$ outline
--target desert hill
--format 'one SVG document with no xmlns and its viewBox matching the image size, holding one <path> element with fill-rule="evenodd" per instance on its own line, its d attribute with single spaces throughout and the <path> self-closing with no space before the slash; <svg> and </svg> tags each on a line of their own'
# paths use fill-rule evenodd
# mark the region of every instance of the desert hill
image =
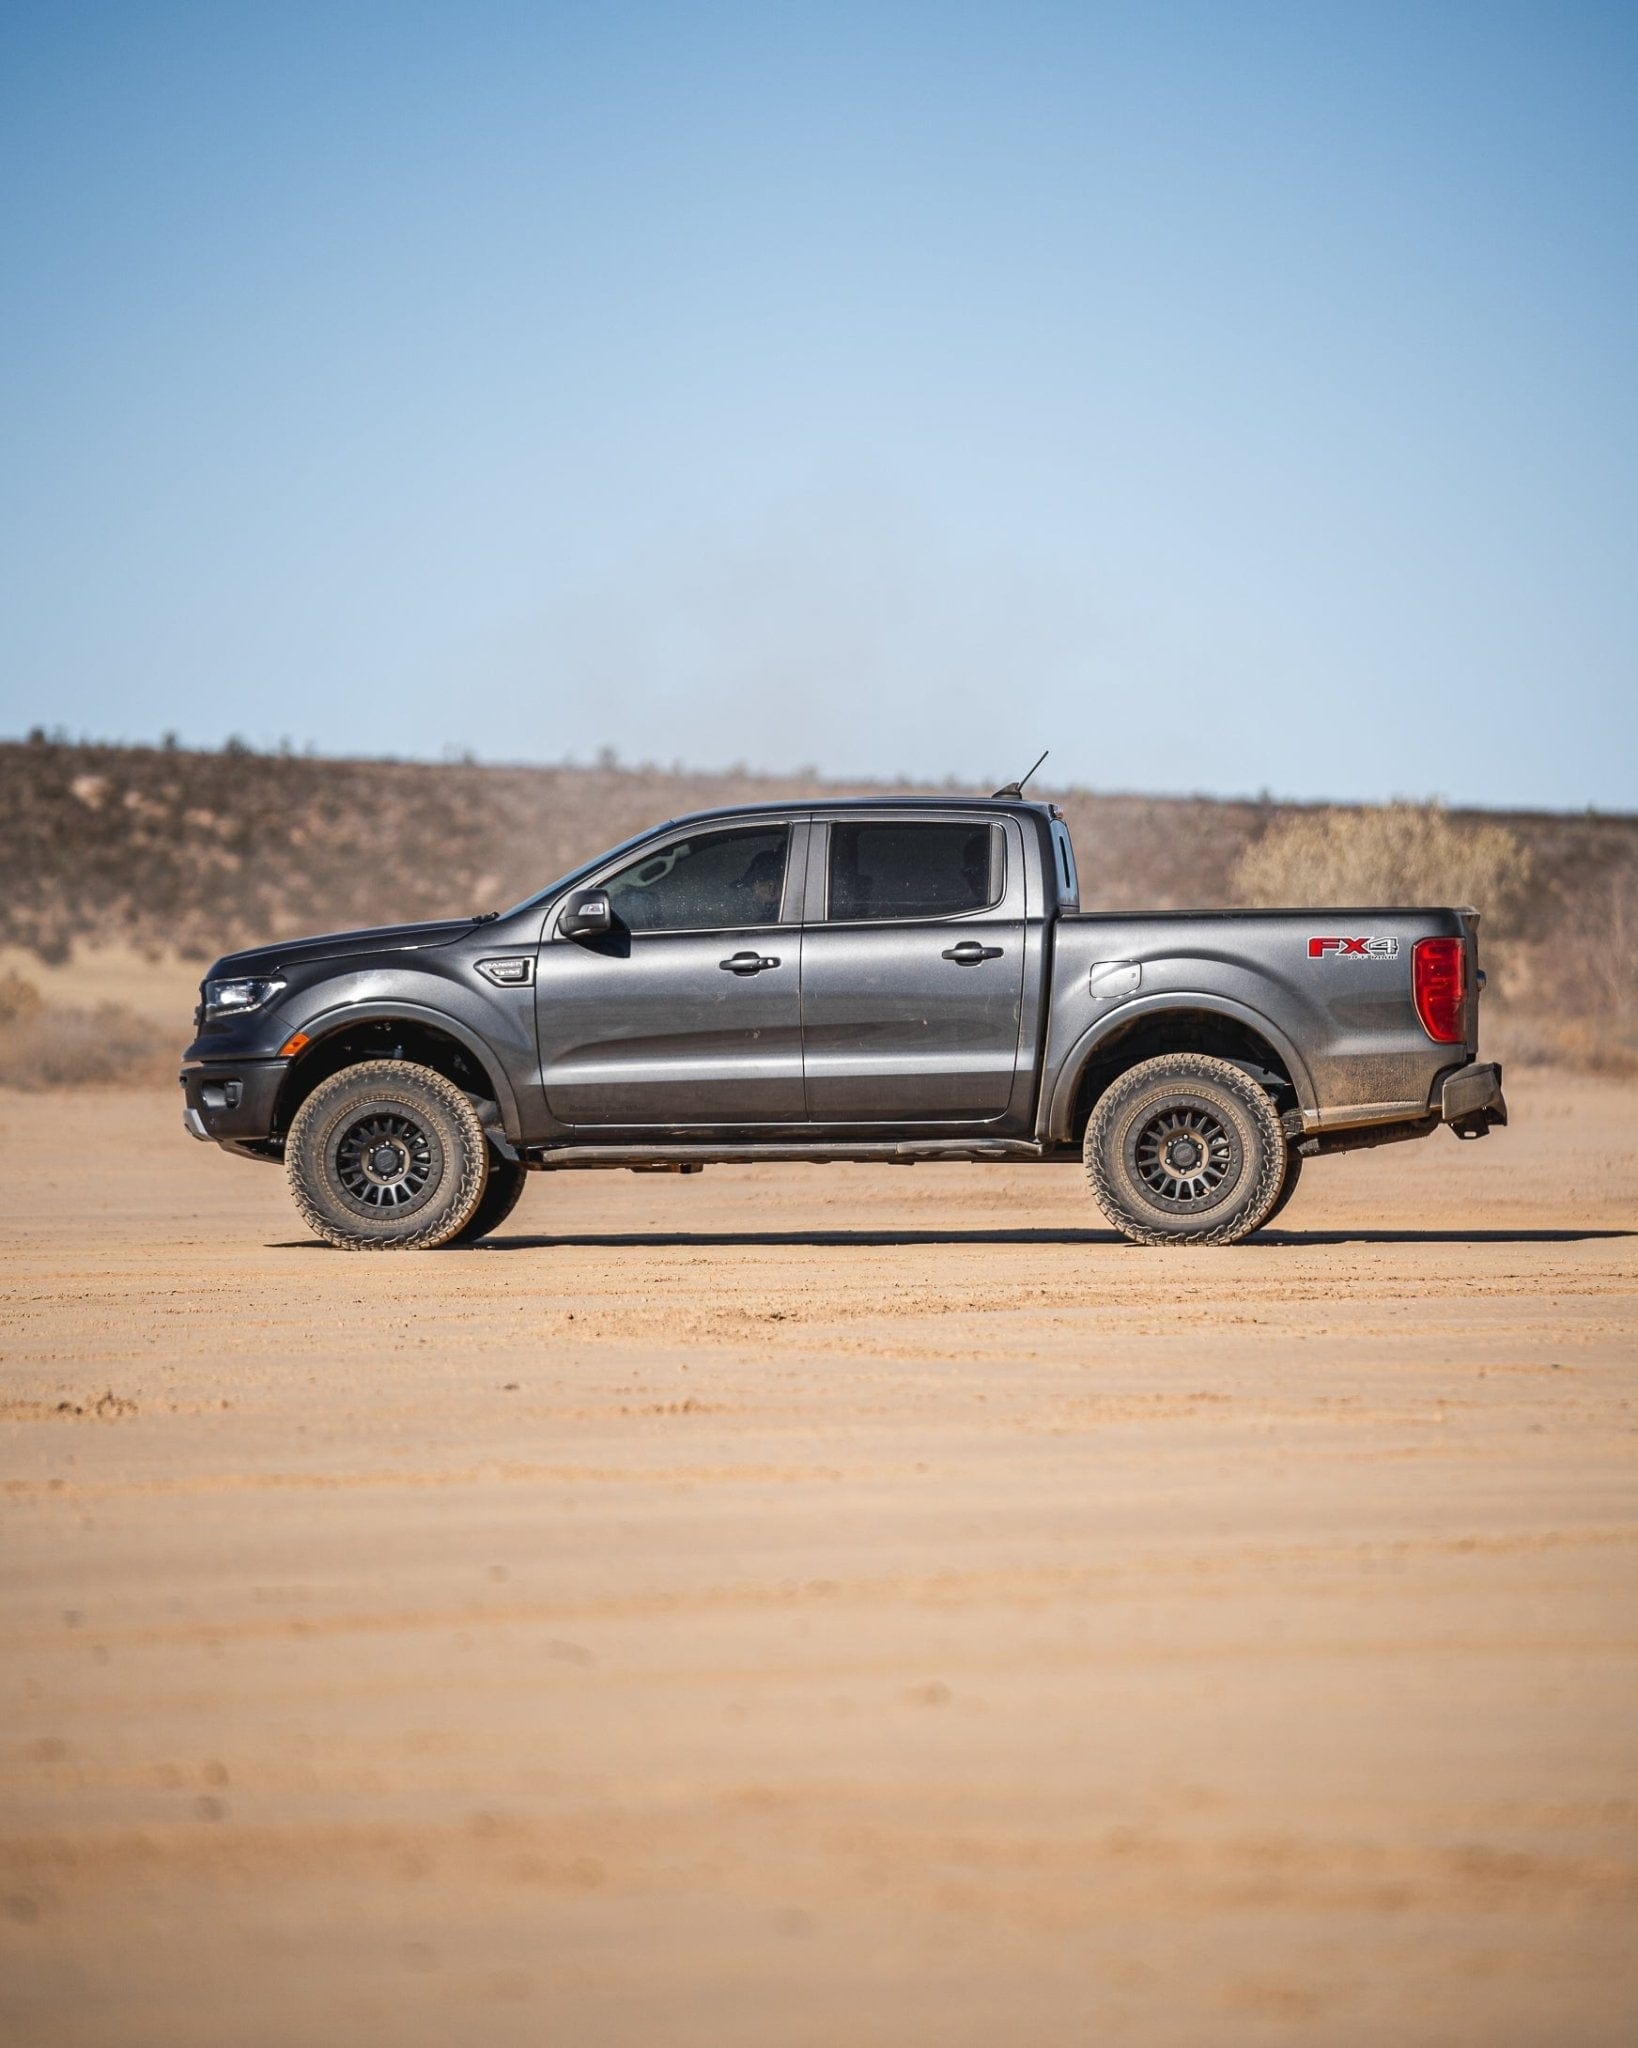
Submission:
<svg viewBox="0 0 1638 2048">
<path fill-rule="evenodd" d="M 40 735 L 0 745 L 0 945 L 48 964 L 109 948 L 192 962 L 284 934 L 504 907 L 621 837 L 675 814 L 718 804 L 909 787 L 620 765 L 538 767 L 332 759 L 231 747 L 218 751 L 73 743 Z M 1638 816 L 1622 814 L 1448 813 L 1455 833 L 1498 828 L 1510 879 L 1487 910 L 1486 957 L 1507 964 L 1500 999 L 1516 1049 L 1623 1066 L 1635 1053 L 1634 960 L 1638 921 Z M 1249 900 L 1242 863 L 1252 847 L 1274 848 L 1303 809 L 1269 802 L 1113 794 L 1032 785 L 1061 805 L 1074 829 L 1087 908 L 1221 906 Z M 1290 890 L 1302 901 L 1304 864 L 1294 858 Z M 1438 874 L 1415 880 L 1445 900 Z"/>
</svg>

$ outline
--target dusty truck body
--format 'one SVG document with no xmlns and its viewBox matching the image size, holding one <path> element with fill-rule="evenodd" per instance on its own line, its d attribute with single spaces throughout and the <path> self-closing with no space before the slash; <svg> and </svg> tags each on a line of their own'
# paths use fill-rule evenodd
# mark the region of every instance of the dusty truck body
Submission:
<svg viewBox="0 0 1638 2048">
<path fill-rule="evenodd" d="M 1082 911 L 1071 837 L 1053 805 L 1007 798 L 811 802 L 708 812 L 672 821 L 617 847 L 505 913 L 290 941 L 224 957 L 208 975 L 182 1074 L 189 1131 L 249 1157 L 285 1162 L 298 1207 L 320 1236 L 353 1249 L 467 1243 L 504 1220 L 531 1170 L 691 1170 L 722 1161 L 1084 1161 L 1096 1198 L 1116 1228 L 1142 1243 L 1231 1243 L 1265 1224 L 1289 1201 L 1305 1162 L 1331 1151 L 1428 1135 L 1443 1125 L 1471 1138 L 1506 1120 L 1499 1068 L 1478 1062 L 1477 914 L 1443 907 L 1115 914 Z"/>
</svg>

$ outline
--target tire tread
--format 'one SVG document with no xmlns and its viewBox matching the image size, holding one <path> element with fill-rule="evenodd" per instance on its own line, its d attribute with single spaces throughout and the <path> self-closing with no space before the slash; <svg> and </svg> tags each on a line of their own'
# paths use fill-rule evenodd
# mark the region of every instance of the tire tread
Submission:
<svg viewBox="0 0 1638 2048">
<path fill-rule="evenodd" d="M 452 1241 L 468 1223 L 483 1196 L 488 1170 L 488 1145 L 472 1104 L 460 1088 L 433 1070 L 411 1061 L 373 1060 L 343 1068 L 312 1091 L 293 1117 L 286 1143 L 287 1176 L 293 1200 L 305 1223 L 326 1243 L 346 1251 L 380 1251 L 432 1249 Z M 396 1092 L 408 1107 L 425 1107 L 413 1091 L 433 1095 L 455 1124 L 461 1140 L 460 1175 L 456 1194 L 419 1225 L 393 1237 L 372 1237 L 347 1231 L 322 1208 L 304 1142 L 309 1130 L 347 1089 L 361 1086 L 390 1100 Z"/>
<path fill-rule="evenodd" d="M 448 1242 L 453 1245 L 470 1245 L 497 1231 L 517 1206 L 529 1177 L 521 1163 L 492 1154 L 485 1189 L 470 1218 Z"/>
</svg>

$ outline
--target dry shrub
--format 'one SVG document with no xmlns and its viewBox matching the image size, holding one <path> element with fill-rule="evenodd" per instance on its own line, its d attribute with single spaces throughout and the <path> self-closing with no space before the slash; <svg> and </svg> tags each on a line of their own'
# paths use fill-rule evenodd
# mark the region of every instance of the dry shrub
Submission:
<svg viewBox="0 0 1638 2048">
<path fill-rule="evenodd" d="M 1328 809 L 1280 816 L 1242 856 L 1235 875 L 1243 901 L 1260 905 L 1466 904 L 1485 913 L 1481 950 L 1491 988 L 1486 1049 L 1526 1063 L 1564 1064 L 1615 1074 L 1638 1073 L 1638 870 L 1631 853 L 1600 834 L 1566 858 L 1562 852 L 1546 871 L 1517 833 L 1493 821 L 1454 818 L 1438 805 L 1399 804 L 1371 810 Z"/>
<path fill-rule="evenodd" d="M 32 1023 L 44 1006 L 42 997 L 35 985 L 13 971 L 8 971 L 0 980 L 0 1028 L 9 1032 L 15 1027 Z"/>
<path fill-rule="evenodd" d="M 81 1085 L 144 1084 L 170 1079 L 175 1073 L 177 1048 L 170 1035 L 123 1005 L 104 1002 L 90 1009 L 47 1003 L 32 983 L 13 972 L 0 977 L 0 1086 L 22 1089 Z"/>
<path fill-rule="evenodd" d="M 1437 905 L 1475 908 L 1484 915 L 1483 956 L 1488 977 L 1501 996 L 1517 973 L 1515 943 L 1533 869 L 1530 849 L 1504 825 L 1452 818 L 1442 805 L 1398 803 L 1376 808 L 1307 810 L 1279 819 L 1241 856 L 1235 878 L 1243 901 L 1258 906 L 1328 907 Z"/>
<path fill-rule="evenodd" d="M 1240 857 L 1236 878 L 1242 899 L 1252 905 L 1315 907 L 1410 905 L 1473 906 L 1506 924 L 1514 921 L 1528 885 L 1532 865 L 1530 851 L 1506 826 L 1453 819 L 1441 805 L 1399 803 L 1378 808 L 1309 810 L 1280 818 Z"/>
<path fill-rule="evenodd" d="M 1632 864 L 1608 863 L 1586 866 L 1569 884 L 1549 891 L 1509 977 L 1510 1009 L 1503 1013 L 1503 1030 L 1498 1040 L 1515 1059 L 1528 1063 L 1565 1064 L 1614 1075 L 1638 1075 L 1638 872 Z"/>
</svg>

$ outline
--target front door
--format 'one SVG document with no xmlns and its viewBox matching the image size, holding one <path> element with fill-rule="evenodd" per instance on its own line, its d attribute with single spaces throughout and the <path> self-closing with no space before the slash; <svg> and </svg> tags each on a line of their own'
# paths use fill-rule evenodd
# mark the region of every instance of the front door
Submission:
<svg viewBox="0 0 1638 2048">
<path fill-rule="evenodd" d="M 813 829 L 829 842 L 815 858 L 825 877 L 824 910 L 805 930 L 802 987 L 805 1092 L 809 1119 L 831 1123 L 974 1123 L 999 1119 L 1008 1110 L 1017 1068 L 1023 986 L 1025 913 L 1021 832 L 1015 822 L 974 816 L 907 818 L 837 818 Z"/>
<path fill-rule="evenodd" d="M 796 922 L 790 822 L 778 820 L 679 832 L 595 881 L 609 895 L 616 925 L 608 937 L 576 942 L 547 931 L 537 962 L 537 1013 L 544 1093 L 551 1115 L 569 1125 L 660 1129 L 801 1120 L 803 1113 L 800 1025 L 800 926 Z"/>
</svg>

